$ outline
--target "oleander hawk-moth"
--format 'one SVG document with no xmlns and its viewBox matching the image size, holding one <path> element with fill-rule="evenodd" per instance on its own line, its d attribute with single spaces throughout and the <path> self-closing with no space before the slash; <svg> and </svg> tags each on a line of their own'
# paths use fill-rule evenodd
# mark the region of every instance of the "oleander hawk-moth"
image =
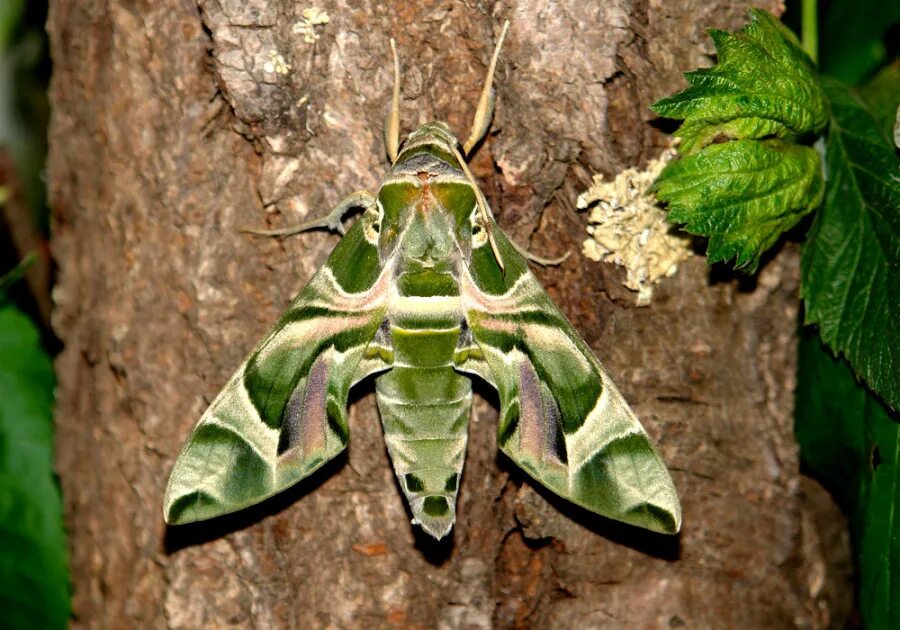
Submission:
<svg viewBox="0 0 900 630">
<path fill-rule="evenodd" d="M 674 533 L 680 529 L 680 506 L 670 475 L 639 422 L 594 355 L 537 281 L 520 249 L 499 229 L 463 158 L 486 135 L 493 109 L 492 78 L 507 23 L 496 47 L 470 136 L 463 150 L 445 122 L 426 123 L 399 145 L 399 65 L 394 48 L 394 86 L 391 112 L 384 131 L 392 165 L 376 195 L 356 192 L 322 220 L 267 234 L 286 234 L 315 227 L 329 227 L 343 233 L 341 218 L 351 207 L 365 210 L 346 232 L 325 263 L 214 400 L 189 437 L 173 468 L 164 499 L 165 521 L 174 525 L 214 517 L 250 506 L 300 481 L 342 451 L 348 445 L 347 403 L 350 387 L 373 374 L 387 449 L 416 523 L 438 540 L 452 529 L 466 448 L 474 375 L 492 385 L 499 395 L 498 447 L 532 477 L 560 496 L 601 515 L 659 532 Z"/>
</svg>

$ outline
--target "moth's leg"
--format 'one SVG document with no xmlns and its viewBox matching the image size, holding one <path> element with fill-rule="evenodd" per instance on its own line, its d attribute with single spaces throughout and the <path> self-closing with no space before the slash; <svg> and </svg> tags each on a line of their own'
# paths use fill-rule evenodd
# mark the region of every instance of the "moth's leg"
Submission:
<svg viewBox="0 0 900 630">
<path fill-rule="evenodd" d="M 400 73 L 399 62 L 396 47 L 395 40 L 391 37 L 390 44 L 393 56 L 394 70 L 394 81 L 391 105 L 390 110 L 385 120 L 384 129 L 385 146 L 392 166 L 396 161 L 398 156 L 400 131 L 399 124 Z"/>
<path fill-rule="evenodd" d="M 493 112 L 494 102 L 493 78 L 500 51 L 509 26 L 509 21 L 505 20 L 504 24 L 490 63 L 488 71 L 476 111 L 470 135 L 468 139 L 463 146 L 466 156 L 470 153 L 472 149 L 486 134 L 489 128 Z"/>
<path fill-rule="evenodd" d="M 546 258 L 536 255 L 507 235 L 507 238 L 515 250 L 526 259 L 537 264 L 544 266 L 555 266 L 559 265 L 567 259 L 571 254 L 571 250 L 566 252 L 564 255 L 556 258 Z"/>
<path fill-rule="evenodd" d="M 240 231 L 252 234 L 266 236 L 287 236 L 314 229 L 326 229 L 337 232 L 342 235 L 346 232 L 341 220 L 350 209 L 359 208 L 367 209 L 375 205 L 376 197 L 367 191 L 357 191 L 346 197 L 326 216 L 289 227 L 271 230 L 264 230 L 245 228 Z"/>
</svg>

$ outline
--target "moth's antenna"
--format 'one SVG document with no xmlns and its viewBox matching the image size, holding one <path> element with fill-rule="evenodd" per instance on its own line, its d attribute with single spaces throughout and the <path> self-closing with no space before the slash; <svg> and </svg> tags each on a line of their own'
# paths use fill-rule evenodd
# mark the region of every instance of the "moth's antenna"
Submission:
<svg viewBox="0 0 900 630">
<path fill-rule="evenodd" d="M 485 82 L 476 110 L 470 135 L 463 147 L 464 155 L 468 156 L 472 149 L 487 133 L 493 113 L 494 103 L 493 78 L 500 51 L 509 27 L 509 20 L 505 20 L 492 56 Z M 493 233 L 490 212 L 483 193 L 475 181 L 464 158 L 454 146 L 453 152 L 469 183 L 475 191 L 476 200 L 492 252 L 502 272 L 506 270 Z"/>
<path fill-rule="evenodd" d="M 388 155 L 392 165 L 396 162 L 398 156 L 400 128 L 399 111 L 400 87 L 400 69 L 398 56 L 394 39 L 390 37 L 390 44 L 393 56 L 394 68 L 394 81 L 391 105 L 390 111 L 385 121 L 384 131 L 386 148 Z"/>
<path fill-rule="evenodd" d="M 466 157 L 472 149 L 487 133 L 493 113 L 494 103 L 493 77 L 501 48 L 509 27 L 510 21 L 506 20 L 495 48 L 493 54 L 474 118 L 470 136 L 463 146 Z"/>
</svg>

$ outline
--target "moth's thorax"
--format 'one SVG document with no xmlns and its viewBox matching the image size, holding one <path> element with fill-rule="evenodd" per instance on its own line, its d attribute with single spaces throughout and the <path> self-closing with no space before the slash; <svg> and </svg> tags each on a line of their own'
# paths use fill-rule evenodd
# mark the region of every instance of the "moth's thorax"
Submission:
<svg viewBox="0 0 900 630">
<path fill-rule="evenodd" d="M 444 123 L 434 122 L 422 126 L 407 138 L 394 165 L 384 179 L 378 195 L 378 207 L 381 217 L 379 248 L 383 259 L 390 258 L 395 261 L 395 276 L 401 285 L 406 285 L 420 297 L 446 294 L 448 286 L 456 283 L 458 265 L 467 259 L 471 248 L 471 216 L 476 204 L 475 192 L 460 165 L 455 148 L 457 141 Z"/>
</svg>

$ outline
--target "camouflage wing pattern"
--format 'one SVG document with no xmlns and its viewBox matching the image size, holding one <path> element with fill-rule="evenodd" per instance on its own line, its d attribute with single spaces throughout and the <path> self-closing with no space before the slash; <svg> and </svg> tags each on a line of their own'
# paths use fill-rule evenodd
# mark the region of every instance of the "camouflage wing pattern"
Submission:
<svg viewBox="0 0 900 630">
<path fill-rule="evenodd" d="M 164 512 L 167 523 L 178 524 L 210 518 L 252 505 L 308 476 L 346 447 L 348 439 L 346 408 L 349 387 L 367 375 L 390 367 L 390 348 L 380 343 L 379 327 L 384 317 L 390 277 L 380 262 L 371 227 L 377 220 L 376 211 L 369 211 L 358 220 L 272 330 L 235 373 L 199 421 L 177 459 L 165 493 Z"/>
<path fill-rule="evenodd" d="M 560 496 L 601 515 L 662 533 L 675 533 L 680 529 L 681 517 L 679 501 L 669 473 L 637 419 L 585 342 L 553 303 L 504 234 L 495 225 L 494 230 L 506 271 L 502 272 L 487 244 L 474 243 L 470 267 L 460 280 L 468 331 L 457 352 L 457 368 L 481 375 L 498 389 L 501 403 L 498 437 L 499 448 L 535 479 Z"/>
</svg>

